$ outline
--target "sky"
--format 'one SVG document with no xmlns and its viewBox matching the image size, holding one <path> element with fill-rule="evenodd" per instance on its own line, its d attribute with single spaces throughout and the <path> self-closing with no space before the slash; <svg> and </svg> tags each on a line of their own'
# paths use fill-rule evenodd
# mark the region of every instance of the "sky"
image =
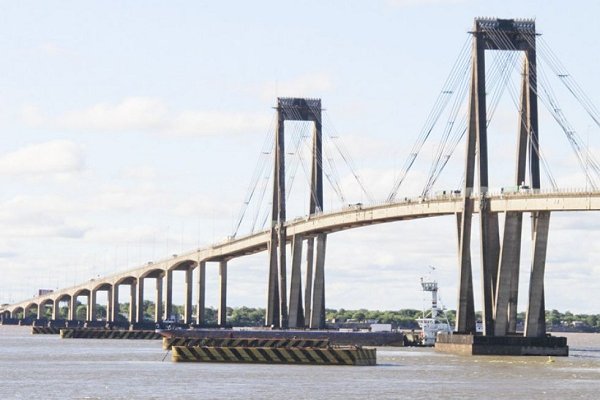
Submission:
<svg viewBox="0 0 600 400">
<path fill-rule="evenodd" d="M 321 98 L 326 115 L 326 135 L 345 195 L 342 200 L 327 183 L 325 210 L 356 203 L 385 200 L 440 91 L 476 17 L 535 18 L 541 36 L 596 105 L 600 103 L 598 2 L 573 0 L 566 8 L 563 1 L 392 0 L 211 2 L 207 1 L 39 1 L 0 2 L 0 131 L 0 303 L 17 302 L 33 296 L 39 288 L 58 289 L 221 241 L 233 233 L 256 167 L 270 157 L 263 148 L 273 130 L 274 106 L 278 96 Z M 326 262 L 326 307 L 382 309 L 421 308 L 425 302 L 418 278 L 438 279 L 443 304 L 450 309 L 456 306 L 457 263 L 455 221 L 449 217 L 379 225 L 329 235 Z M 594 213 L 553 213 L 546 271 L 546 306 L 564 311 L 600 313 L 600 283 L 599 234 L 600 216 Z M 517 120 L 515 107 L 509 98 L 500 102 L 490 127 L 490 176 L 494 189 L 512 184 Z M 228 305 L 265 307 L 268 257 L 263 253 L 230 261 Z M 541 144 L 559 188 L 585 187 L 586 178 L 559 127 L 545 110 L 540 111 Z M 600 130 L 557 85 L 557 94 L 569 107 L 570 122 L 594 154 L 600 154 Z M 434 136 L 423 149 L 399 196 L 419 196 L 436 144 Z M 295 176 L 288 215 L 291 219 L 307 213 L 308 188 L 302 161 Z M 460 188 L 464 144 L 460 144 L 435 189 Z M 524 223 L 520 308 L 524 311 L 530 262 L 529 222 Z M 217 305 L 217 264 L 210 263 L 207 274 L 207 305 Z M 473 247 L 475 279 L 478 275 L 478 246 Z M 176 304 L 184 278 L 176 273 Z M 351 157 L 350 166 L 335 152 L 338 147 Z M 249 233 L 247 220 L 238 234 Z M 288 131 L 303 134 L 306 125 Z M 365 191 L 355 182 L 354 173 L 359 176 Z M 287 146 L 292 150 L 294 137 L 290 135 Z"/>
</svg>

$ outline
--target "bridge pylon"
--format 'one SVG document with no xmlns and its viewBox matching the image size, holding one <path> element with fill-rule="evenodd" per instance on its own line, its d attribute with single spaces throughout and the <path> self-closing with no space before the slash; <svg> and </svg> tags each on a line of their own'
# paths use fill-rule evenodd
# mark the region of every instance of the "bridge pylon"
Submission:
<svg viewBox="0 0 600 400">
<path fill-rule="evenodd" d="M 498 214 L 490 211 L 486 198 L 489 187 L 485 74 L 485 50 L 523 51 L 524 55 L 520 106 L 515 185 L 524 189 L 527 178 L 531 191 L 540 189 L 536 59 L 536 38 L 535 21 L 528 19 L 523 20 L 479 18 L 474 22 L 472 49 L 472 68 L 467 141 L 466 148 L 463 211 L 458 217 L 459 255 L 459 288 L 456 325 L 456 331 L 460 333 L 475 333 L 475 323 L 471 261 L 471 225 L 474 205 L 475 171 L 478 177 L 477 188 L 481 199 L 479 203 L 480 227 L 481 271 L 483 301 L 482 318 L 484 335 L 501 336 L 515 332 L 516 322 L 522 225 L 522 212 L 510 211 L 505 214 L 503 238 L 500 242 Z M 545 332 L 543 279 L 548 235 L 549 212 L 532 212 L 532 229 L 533 255 L 525 336 L 543 336 Z"/>
<path fill-rule="evenodd" d="M 277 107 L 277 122 L 275 146 L 271 234 L 269 245 L 269 274 L 266 325 L 283 328 L 291 328 L 308 326 L 316 329 L 325 327 L 324 261 L 325 257 L 326 234 L 322 233 L 306 238 L 300 236 L 292 238 L 292 260 L 291 281 L 288 314 L 286 263 L 286 231 L 285 226 L 286 214 L 285 171 L 285 121 L 309 121 L 314 123 L 312 142 L 312 163 L 309 214 L 312 215 L 323 211 L 322 133 L 321 106 L 321 99 L 289 98 L 278 98 Z M 303 305 L 301 270 L 302 246 L 304 240 L 307 242 L 305 301 Z"/>
</svg>

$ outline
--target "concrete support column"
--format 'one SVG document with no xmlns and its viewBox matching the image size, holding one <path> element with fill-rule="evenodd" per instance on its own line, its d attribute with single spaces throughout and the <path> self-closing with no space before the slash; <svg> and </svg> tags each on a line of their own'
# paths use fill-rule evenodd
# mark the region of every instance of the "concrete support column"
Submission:
<svg viewBox="0 0 600 400">
<path fill-rule="evenodd" d="M 463 211 L 460 215 L 458 230 L 459 238 L 459 280 L 456 322 L 455 330 L 460 333 L 475 333 L 475 322 L 473 298 L 473 289 L 471 259 L 471 243 L 472 217 L 474 209 L 473 199 L 471 197 L 473 191 L 477 141 L 477 131 L 480 117 L 478 104 L 480 93 L 477 89 L 478 82 L 477 53 L 477 41 L 475 36 L 473 47 L 473 54 L 468 128 L 466 144 L 465 165 L 465 175 L 463 191 Z"/>
<path fill-rule="evenodd" d="M 280 318 L 279 307 L 279 294 L 277 257 L 277 237 L 275 231 L 272 230 L 271 235 L 271 239 L 268 244 L 269 264 L 268 284 L 267 295 L 267 304 L 265 320 L 265 326 L 278 326 Z"/>
<path fill-rule="evenodd" d="M 485 196 L 489 188 L 488 173 L 487 119 L 486 110 L 485 73 L 485 40 L 481 38 L 479 34 L 475 32 L 473 44 L 473 88 L 472 95 L 476 95 L 475 99 L 475 120 L 471 120 L 469 128 L 469 135 L 476 134 L 476 154 L 478 161 L 478 169 L 480 200 L 480 233 L 482 301 L 483 299 L 482 315 L 484 335 L 493 335 L 493 316 L 499 253 L 499 231 L 497 214 L 490 212 Z"/>
<path fill-rule="evenodd" d="M 522 213 L 518 212 L 507 212 L 505 218 L 505 224 L 501 259 L 499 268 L 496 292 L 494 326 L 494 332 L 495 336 L 505 336 L 509 331 L 509 312 L 514 311 L 516 316 L 516 310 L 511 309 L 511 307 L 516 307 L 516 293 L 513 293 L 513 282 L 515 278 L 518 286 L 518 279 L 520 258 L 522 217 Z"/>
<path fill-rule="evenodd" d="M 285 226 L 286 215 L 285 176 L 285 146 L 284 131 L 285 113 L 279 100 L 277 111 L 277 122 L 275 142 L 275 157 L 273 179 L 272 213 L 271 224 L 271 237 L 269 245 L 269 268 L 268 293 L 266 319 L 266 325 L 278 327 L 287 326 L 288 319 L 287 312 L 286 276 L 286 256 L 285 247 L 286 243 Z"/>
<path fill-rule="evenodd" d="M 197 317 L 196 322 L 199 326 L 205 323 L 205 277 L 206 264 L 203 260 L 198 263 L 198 278 L 197 306 Z"/>
<path fill-rule="evenodd" d="M 53 302 L 52 319 L 56 321 L 56 320 L 60 319 L 60 303 L 59 299 L 57 299 Z"/>
<path fill-rule="evenodd" d="M 173 270 L 167 270 L 164 277 L 165 281 L 165 298 L 164 315 L 164 319 L 170 319 L 173 313 L 172 308 L 172 294 L 173 274 Z"/>
<path fill-rule="evenodd" d="M 496 315 L 495 319 L 496 329 L 496 335 L 516 332 L 516 326 L 521 245 L 522 225 L 522 213 L 516 212 L 506 212 L 504 234 L 496 297 Z M 515 186 L 521 185 L 525 179 L 527 159 L 527 149 L 530 129 L 537 129 L 537 122 L 531 119 L 528 97 L 529 97 L 529 84 L 528 61 L 526 57 L 524 61 L 521 88 L 520 121 L 517 142 L 517 151 Z M 505 309 L 507 316 L 504 315 Z"/>
<path fill-rule="evenodd" d="M 473 205 L 472 200 L 465 196 L 465 203 L 464 201 L 465 212 L 457 215 L 458 225 L 459 247 L 459 279 L 457 316 L 456 317 L 455 331 L 461 333 L 475 333 L 476 325 L 474 307 L 473 281 L 472 274 L 470 245 L 471 233 L 471 226 Z"/>
<path fill-rule="evenodd" d="M 508 333 L 516 333 L 517 321 L 517 312 L 519 289 L 520 260 L 511 276 L 510 287 L 509 301 L 508 314 Z"/>
<path fill-rule="evenodd" d="M 38 319 L 42 319 L 43 315 L 43 304 L 41 303 L 39 303 L 37 309 L 36 318 Z"/>
<path fill-rule="evenodd" d="M 482 317 L 484 328 L 484 334 L 490 336 L 494 335 L 494 320 L 495 298 L 500 251 L 498 217 L 497 213 L 493 213 L 488 210 L 487 201 L 482 200 L 480 204 L 486 203 L 480 211 L 481 232 L 482 232 L 480 239 L 481 243 L 482 273 L 482 291 L 484 296 L 483 303 Z"/>
<path fill-rule="evenodd" d="M 112 322 L 116 322 L 118 318 L 119 312 L 120 314 L 119 297 L 119 285 L 115 284 L 112 289 L 111 294 L 112 295 L 111 306 L 112 311 L 111 312 L 111 317 L 110 321 Z"/>
<path fill-rule="evenodd" d="M 312 307 L 312 298 L 313 276 L 314 250 L 314 238 L 307 239 L 306 264 L 306 272 L 304 300 L 304 304 L 305 326 L 310 325 L 310 319 Z"/>
<path fill-rule="evenodd" d="M 192 321 L 192 308 L 193 286 L 193 271 L 192 267 L 188 267 L 185 271 L 185 275 L 184 294 L 185 298 L 184 305 L 184 323 L 189 325 Z"/>
<path fill-rule="evenodd" d="M 288 328 L 289 323 L 287 301 L 287 274 L 286 251 L 286 229 L 283 224 L 278 228 L 279 264 L 279 304 L 280 316 L 279 327 L 284 328 Z"/>
<path fill-rule="evenodd" d="M 90 293 L 88 297 L 88 302 L 87 317 L 88 321 L 96 321 L 96 303 L 97 291 L 95 290 L 90 290 Z"/>
<path fill-rule="evenodd" d="M 323 211 L 322 164 L 322 136 L 321 101 L 317 99 L 285 98 L 278 98 L 273 183 L 271 234 L 269 245 L 269 273 L 267 301 L 266 325 L 284 328 L 289 326 L 287 286 L 286 247 L 286 229 L 285 225 L 286 217 L 285 150 L 284 125 L 286 120 L 314 122 L 309 214 L 311 215 Z M 294 318 L 293 325 L 298 325 L 298 310 L 302 307 L 300 303 L 295 303 Z M 294 287 L 294 302 L 300 297 L 301 303 L 301 292 L 295 282 Z M 312 243 L 308 255 L 311 259 L 307 274 L 312 275 Z M 313 297 L 307 288 L 307 304 Z M 305 307 L 305 316 L 311 308 L 308 303 Z M 312 276 L 307 281 L 307 285 L 311 284 Z M 321 312 L 317 310 L 316 317 Z"/>
<path fill-rule="evenodd" d="M 326 234 L 318 234 L 316 238 L 316 256 L 315 271 L 313 291 L 313 296 L 310 327 L 312 329 L 321 329 L 325 328 L 325 273 L 324 269 L 325 263 L 326 241 Z"/>
<path fill-rule="evenodd" d="M 218 325 L 222 327 L 227 325 L 226 319 L 227 311 L 226 307 L 227 307 L 226 301 L 227 293 L 227 261 L 220 261 L 219 266 L 219 296 L 218 319 Z"/>
<path fill-rule="evenodd" d="M 297 235 L 293 237 L 292 248 L 292 266 L 290 291 L 289 312 L 289 327 L 292 328 L 304 327 L 304 315 L 302 301 L 301 263 L 302 259 L 302 245 L 303 239 L 301 236 Z"/>
<path fill-rule="evenodd" d="M 162 307 L 163 299 L 163 292 L 162 288 L 163 284 L 163 277 L 164 276 L 160 275 L 156 277 L 155 308 L 154 322 L 159 324 L 162 320 L 163 311 Z"/>
<path fill-rule="evenodd" d="M 106 321 L 109 322 L 113 320 L 112 311 L 113 311 L 112 302 L 113 299 L 112 296 L 113 287 L 111 285 L 107 291 L 107 296 L 106 315 Z"/>
<path fill-rule="evenodd" d="M 548 237 L 550 212 L 545 211 L 543 212 L 538 212 L 534 215 L 533 228 L 533 256 L 529 288 L 529 302 L 527 310 L 525 325 L 525 336 L 530 337 L 540 337 L 544 336 L 546 332 L 545 315 L 544 284 L 545 263 Z"/>
<path fill-rule="evenodd" d="M 325 319 L 324 268 L 326 237 L 323 233 L 322 235 L 317 236 L 316 268 L 313 282 L 313 264 L 315 264 L 314 249 L 314 239 L 310 239 L 307 244 L 306 297 L 306 307 L 304 311 L 305 319 L 310 318 L 310 327 L 325 326 Z M 309 205 L 309 214 L 314 215 L 322 212 L 324 208 L 323 199 L 323 165 L 321 104 L 319 100 L 312 109 L 314 126 L 312 141 L 311 179 Z M 311 294 L 311 287 L 316 288 Z"/>
<path fill-rule="evenodd" d="M 129 315 L 129 321 L 130 323 L 134 323 L 136 322 L 137 314 L 137 285 L 135 281 L 132 281 L 131 285 L 130 286 L 130 294 Z"/>
<path fill-rule="evenodd" d="M 76 320 L 77 318 L 76 312 L 77 302 L 77 296 L 73 296 L 75 295 L 71 296 L 69 310 L 69 315 L 68 319 L 71 320 Z"/>
<path fill-rule="evenodd" d="M 139 279 L 138 277 L 137 292 L 137 307 L 136 322 L 140 323 L 144 321 L 144 278 L 140 277 Z"/>
</svg>

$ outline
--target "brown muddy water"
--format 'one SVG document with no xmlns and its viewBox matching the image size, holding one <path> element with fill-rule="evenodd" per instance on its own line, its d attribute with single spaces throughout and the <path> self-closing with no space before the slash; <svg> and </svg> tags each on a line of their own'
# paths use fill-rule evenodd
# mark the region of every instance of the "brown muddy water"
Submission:
<svg viewBox="0 0 600 400">
<path fill-rule="evenodd" d="M 528 357 L 467 357 L 435 353 L 431 348 L 378 348 L 378 366 L 361 367 L 171 363 L 169 353 L 161 349 L 161 341 L 67 339 L 62 340 L 56 335 L 30 335 L 31 327 L 0 326 L 0 399 L 272 399 L 521 399 L 600 399 L 600 334 L 567 334 L 571 352 L 568 358 Z"/>
</svg>

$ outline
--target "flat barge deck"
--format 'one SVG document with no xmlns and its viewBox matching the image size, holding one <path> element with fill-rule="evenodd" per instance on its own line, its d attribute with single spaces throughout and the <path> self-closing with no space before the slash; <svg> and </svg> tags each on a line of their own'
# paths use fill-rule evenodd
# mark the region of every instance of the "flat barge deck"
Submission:
<svg viewBox="0 0 600 400">
<path fill-rule="evenodd" d="M 164 337 L 163 341 L 163 345 L 167 348 L 178 345 L 188 345 L 195 340 L 210 338 L 264 339 L 313 340 L 327 340 L 331 345 L 338 346 L 389 346 L 402 347 L 404 344 L 404 334 L 401 332 L 349 332 L 345 331 L 323 330 L 312 331 L 306 330 L 242 330 L 220 329 L 206 329 L 176 330 L 159 330 L 160 334 Z"/>
</svg>

